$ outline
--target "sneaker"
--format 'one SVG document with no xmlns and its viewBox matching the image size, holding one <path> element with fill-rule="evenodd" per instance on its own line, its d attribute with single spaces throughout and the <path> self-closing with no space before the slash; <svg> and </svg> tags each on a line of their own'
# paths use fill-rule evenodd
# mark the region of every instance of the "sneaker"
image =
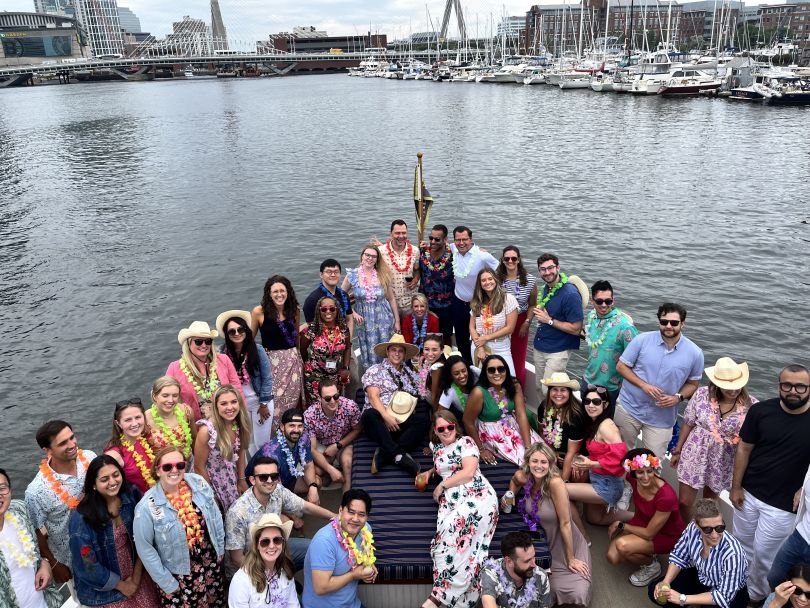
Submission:
<svg viewBox="0 0 810 608">
<path fill-rule="evenodd" d="M 380 448 L 378 447 L 375 451 L 372 457 L 371 462 L 371 466 L 370 471 L 372 475 L 377 475 L 381 467 L 381 457 Z"/>
<path fill-rule="evenodd" d="M 625 480 L 623 490 L 621 498 L 617 501 L 616 505 L 616 509 L 619 510 L 626 511 L 629 507 L 632 497 L 632 493 L 633 493 L 631 485 Z"/>
<path fill-rule="evenodd" d="M 657 558 L 653 557 L 653 561 L 647 565 L 641 566 L 637 571 L 630 575 L 629 580 L 631 584 L 637 587 L 645 587 L 661 575 L 661 566 Z"/>
<path fill-rule="evenodd" d="M 398 461 L 396 461 L 396 465 L 406 471 L 410 476 L 415 478 L 421 471 L 421 467 L 408 453 L 404 453 Z"/>
</svg>

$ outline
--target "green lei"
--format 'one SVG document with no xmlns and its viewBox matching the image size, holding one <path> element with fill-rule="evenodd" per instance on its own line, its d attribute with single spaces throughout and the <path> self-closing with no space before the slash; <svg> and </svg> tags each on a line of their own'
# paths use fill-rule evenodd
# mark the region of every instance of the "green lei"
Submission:
<svg viewBox="0 0 810 608">
<path fill-rule="evenodd" d="M 559 276 L 560 280 L 551 288 L 546 296 L 541 299 L 538 294 L 537 307 L 541 308 L 545 308 L 546 305 L 561 287 L 568 283 L 568 276 L 564 273 L 561 272 Z"/>
<path fill-rule="evenodd" d="M 192 439 L 190 429 L 184 413 L 178 405 L 175 406 L 173 413 L 181 430 L 184 440 L 184 445 L 181 445 L 172 429 L 170 429 L 160 414 L 156 404 L 152 403 L 150 410 L 155 426 L 166 438 L 167 441 L 182 451 L 185 458 L 190 458 L 191 454 Z"/>
<path fill-rule="evenodd" d="M 209 378 L 207 383 L 203 386 L 189 367 L 185 360 L 180 358 L 180 368 L 192 385 L 201 403 L 206 401 L 210 401 L 214 392 L 218 387 L 218 377 L 214 366 L 211 367 Z"/>
<path fill-rule="evenodd" d="M 466 397 L 459 386 L 453 382 L 452 387 L 456 394 L 461 405 L 462 412 L 466 407 L 466 402 L 467 398 Z"/>
</svg>

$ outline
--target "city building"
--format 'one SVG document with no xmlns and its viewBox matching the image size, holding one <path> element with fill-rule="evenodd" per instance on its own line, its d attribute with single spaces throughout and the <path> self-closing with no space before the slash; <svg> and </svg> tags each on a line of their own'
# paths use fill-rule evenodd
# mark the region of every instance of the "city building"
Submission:
<svg viewBox="0 0 810 608">
<path fill-rule="evenodd" d="M 432 31 L 434 32 L 420 32 L 414 33 L 409 36 L 409 42 L 413 44 L 435 44 L 438 39 L 438 32 Z"/>
<path fill-rule="evenodd" d="M 77 0 L 76 4 L 78 21 L 87 33 L 90 46 L 95 57 L 101 57 L 115 55 L 124 55 L 123 39 L 116 0 Z"/>
<path fill-rule="evenodd" d="M 334 49 L 343 52 L 361 52 L 367 48 L 387 48 L 387 36 L 369 33 L 365 36 L 331 36 L 298 38 L 292 33 L 284 32 L 270 35 L 267 41 L 260 41 L 256 42 L 257 53 L 262 54 L 277 52 L 322 53 L 328 53 Z"/>
<path fill-rule="evenodd" d="M 218 0 L 210 0 L 211 24 L 211 32 L 214 50 L 227 50 L 228 48 L 227 33 L 221 13 Z"/>
<path fill-rule="evenodd" d="M 34 0 L 34 9 L 36 13 L 45 14 L 53 14 L 74 17 L 76 16 L 75 0 Z"/>
<path fill-rule="evenodd" d="M 120 25 L 122 30 L 127 33 L 133 34 L 142 32 L 141 24 L 139 19 L 132 10 L 127 7 L 118 6 L 118 12 Z"/>
<path fill-rule="evenodd" d="M 731 45 L 744 6 L 741 1 L 716 2 L 715 0 L 698 0 L 700 1 L 683 3 L 677 38 L 679 45 L 691 48 L 707 48 L 711 43 L 716 48 L 719 43 L 723 49 Z"/>
<path fill-rule="evenodd" d="M 522 31 L 525 27 L 526 21 L 524 16 L 508 16 L 503 18 L 497 27 L 497 35 L 499 38 L 518 39 Z"/>
<path fill-rule="evenodd" d="M 12 12 L 0 12 L 0 66 L 26 65 L 50 63 L 54 64 L 65 59 L 74 59 L 83 57 L 87 55 L 86 41 L 76 20 L 70 17 L 52 14 Z"/>
<path fill-rule="evenodd" d="M 322 30 L 318 30 L 313 26 L 298 26 L 293 28 L 293 32 L 292 33 L 294 37 L 299 39 L 304 38 L 322 38 L 327 37 L 327 32 Z"/>
</svg>

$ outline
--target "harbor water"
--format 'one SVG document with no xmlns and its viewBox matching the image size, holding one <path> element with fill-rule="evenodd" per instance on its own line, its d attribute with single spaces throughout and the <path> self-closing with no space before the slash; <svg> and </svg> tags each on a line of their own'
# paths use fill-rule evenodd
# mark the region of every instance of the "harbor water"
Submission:
<svg viewBox="0 0 810 608">
<path fill-rule="evenodd" d="M 413 224 L 412 185 L 416 151 L 424 152 L 426 184 L 437 200 L 430 221 L 471 226 L 476 242 L 496 254 L 506 244 L 518 244 L 531 271 L 540 252 L 558 253 L 564 271 L 586 280 L 610 279 L 618 302 L 644 331 L 656 328 L 655 308 L 663 301 L 680 301 L 689 309 L 685 332 L 705 350 L 707 365 L 723 355 L 750 362 L 752 393 L 761 399 L 776 395 L 776 373 L 785 363 L 810 363 L 807 309 L 810 298 L 810 193 L 810 109 L 739 105 L 718 99 L 663 99 L 524 86 L 361 79 L 331 75 L 247 80 L 204 80 L 47 86 L 0 90 L 0 321 L 5 339 L 0 354 L 0 462 L 19 489 L 37 470 L 36 428 L 47 418 L 70 420 L 83 447 L 99 449 L 110 434 L 113 402 L 135 395 L 147 402 L 150 383 L 178 356 L 177 331 L 194 320 L 213 321 L 220 311 L 259 304 L 265 279 L 276 272 L 290 276 L 301 302 L 317 282 L 318 264 L 327 256 L 355 266 L 363 244 L 374 235 L 384 240 L 391 220 L 400 216 Z"/>
</svg>

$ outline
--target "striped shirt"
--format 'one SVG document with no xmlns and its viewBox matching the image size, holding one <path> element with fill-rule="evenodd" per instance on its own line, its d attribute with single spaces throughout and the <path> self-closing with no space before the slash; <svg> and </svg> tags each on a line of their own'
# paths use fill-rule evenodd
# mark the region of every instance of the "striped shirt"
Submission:
<svg viewBox="0 0 810 608">
<path fill-rule="evenodd" d="M 509 279 L 504 279 L 503 284 L 504 289 L 509 293 L 515 296 L 519 305 L 518 312 L 522 313 L 527 311 L 529 305 L 528 301 L 532 291 L 538 280 L 532 275 L 527 273 L 527 285 L 521 285 L 519 279 L 515 280 Z"/>
<path fill-rule="evenodd" d="M 746 583 L 748 572 L 748 561 L 741 543 L 728 532 L 724 532 L 720 543 L 711 549 L 706 560 L 701 555 L 703 545 L 700 531 L 695 522 L 691 522 L 681 536 L 669 557 L 669 562 L 683 569 L 693 567 L 697 569 L 699 581 L 704 585 L 711 588 L 711 595 L 716 604 L 722 608 L 730 608 L 731 603 L 736 594 Z"/>
</svg>

